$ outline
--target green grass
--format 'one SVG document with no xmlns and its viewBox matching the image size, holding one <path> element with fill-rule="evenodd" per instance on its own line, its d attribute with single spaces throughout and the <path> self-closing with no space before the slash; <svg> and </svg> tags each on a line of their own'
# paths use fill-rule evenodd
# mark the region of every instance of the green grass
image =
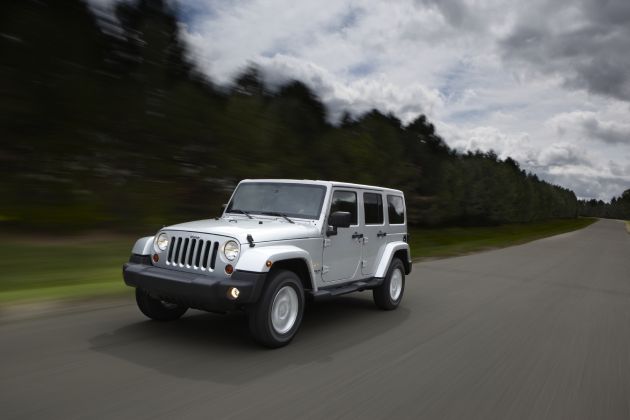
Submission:
<svg viewBox="0 0 630 420">
<path fill-rule="evenodd" d="M 628 232 L 629 234 L 630 232 L 630 220 L 625 222 L 626 224 L 626 229 Z"/>
<path fill-rule="evenodd" d="M 25 239 L 14 236 L 1 236 L 0 245 L 0 305 L 14 302 L 82 298 L 119 294 L 130 291 L 122 281 L 121 265 L 127 261 L 135 238 L 102 239 L 97 234 L 87 238 L 54 240 L 38 238 Z M 581 228 L 593 223 L 595 219 L 577 219 L 573 220 L 557 220 L 549 222 L 491 227 L 423 229 L 413 229 L 411 237 L 412 253 L 414 257 L 442 257 L 462 254 L 521 243 L 548 236 Z"/>
<path fill-rule="evenodd" d="M 28 301 L 69 298 L 80 298 L 123 293 L 129 289 L 122 282 L 122 264 L 128 260 L 135 238 L 123 239 L 109 239 L 99 240 L 97 236 L 86 238 L 55 240 L 36 238 L 23 239 L 13 236 L 2 235 L 0 244 L 0 304 L 18 301 Z"/>
<path fill-rule="evenodd" d="M 479 251 L 515 245 L 550 236 L 583 228 L 595 222 L 597 219 L 585 218 L 577 219 L 561 219 L 542 222 L 503 225 L 491 227 L 462 227 L 427 229 L 411 229 L 410 244 L 413 258 L 434 258 L 461 255 Z"/>
</svg>

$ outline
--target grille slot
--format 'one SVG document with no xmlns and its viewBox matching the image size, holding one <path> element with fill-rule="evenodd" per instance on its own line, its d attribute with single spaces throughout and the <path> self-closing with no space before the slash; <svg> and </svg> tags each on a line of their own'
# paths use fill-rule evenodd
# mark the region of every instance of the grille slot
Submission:
<svg viewBox="0 0 630 420">
<path fill-rule="evenodd" d="M 192 264 L 194 253 L 196 250 L 197 239 L 192 239 L 190 245 L 190 249 L 188 255 L 187 261 L 187 265 L 191 266 L 194 264 Z"/>
<path fill-rule="evenodd" d="M 215 267 L 216 258 L 218 249 L 218 242 L 215 242 L 214 244 L 214 248 L 213 248 L 211 260 L 210 265 L 210 269 L 214 269 Z"/>
<path fill-rule="evenodd" d="M 195 268 L 199 268 L 201 259 L 202 251 L 206 241 L 199 240 L 198 242 L 196 255 L 195 258 L 195 262 L 194 266 Z"/>
<path fill-rule="evenodd" d="M 216 264 L 219 242 L 196 237 L 190 238 L 190 234 L 182 233 L 180 235 L 171 233 L 170 238 L 171 238 L 165 262 L 166 266 L 176 267 L 182 269 L 196 271 L 214 271 Z"/>
<path fill-rule="evenodd" d="M 181 254 L 180 255 L 181 257 L 179 261 L 180 265 L 185 265 L 186 258 L 188 249 L 189 238 L 185 238 L 187 239 L 184 239 L 182 246 Z"/>
<path fill-rule="evenodd" d="M 206 244 L 205 249 L 203 255 L 203 263 L 202 267 L 207 267 L 208 265 L 208 260 L 210 248 L 210 241 L 206 241 Z"/>
</svg>

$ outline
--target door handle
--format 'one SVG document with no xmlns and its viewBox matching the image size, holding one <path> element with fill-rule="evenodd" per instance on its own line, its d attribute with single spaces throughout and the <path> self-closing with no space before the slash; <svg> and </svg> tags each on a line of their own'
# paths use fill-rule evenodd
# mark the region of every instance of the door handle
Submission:
<svg viewBox="0 0 630 420">
<path fill-rule="evenodd" d="M 387 236 L 387 233 L 385 232 L 380 231 L 377 233 L 377 237 L 383 237 Z"/>
<path fill-rule="evenodd" d="M 364 235 L 361 233 L 359 233 L 355 232 L 352 236 L 353 239 L 363 238 Z"/>
</svg>

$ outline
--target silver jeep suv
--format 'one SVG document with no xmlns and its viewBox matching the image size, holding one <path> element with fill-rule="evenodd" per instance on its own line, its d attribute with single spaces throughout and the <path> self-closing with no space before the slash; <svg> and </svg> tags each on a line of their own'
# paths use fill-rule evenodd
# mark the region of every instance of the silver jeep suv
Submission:
<svg viewBox="0 0 630 420">
<path fill-rule="evenodd" d="M 136 300 L 140 310 L 151 319 L 165 321 L 179 319 L 189 307 L 218 313 L 244 309 L 248 314 L 251 333 L 258 342 L 270 347 L 278 347 L 288 344 L 295 335 L 301 323 L 306 299 L 323 299 L 348 293 L 371 289 L 376 306 L 386 310 L 395 309 L 402 300 L 405 284 L 405 275 L 410 273 L 412 266 L 409 249 L 404 195 L 402 191 L 372 186 L 326 181 L 261 179 L 240 181 L 220 217 L 163 227 L 155 236 L 141 238 L 135 243 L 130 260 L 123 267 L 124 282 L 136 289 Z"/>
</svg>

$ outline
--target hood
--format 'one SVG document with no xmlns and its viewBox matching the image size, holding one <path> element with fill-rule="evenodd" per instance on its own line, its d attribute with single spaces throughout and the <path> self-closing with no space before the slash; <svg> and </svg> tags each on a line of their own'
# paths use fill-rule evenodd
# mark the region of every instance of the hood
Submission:
<svg viewBox="0 0 630 420">
<path fill-rule="evenodd" d="M 310 224 L 299 222 L 292 224 L 286 221 L 282 220 L 258 218 L 252 219 L 239 218 L 233 218 L 211 219 L 188 222 L 165 227 L 161 230 L 172 230 L 204 233 L 235 238 L 241 243 L 247 243 L 247 234 L 252 235 L 254 242 L 263 242 L 281 240 L 299 239 L 320 236 L 320 231 L 314 224 Z"/>
</svg>

